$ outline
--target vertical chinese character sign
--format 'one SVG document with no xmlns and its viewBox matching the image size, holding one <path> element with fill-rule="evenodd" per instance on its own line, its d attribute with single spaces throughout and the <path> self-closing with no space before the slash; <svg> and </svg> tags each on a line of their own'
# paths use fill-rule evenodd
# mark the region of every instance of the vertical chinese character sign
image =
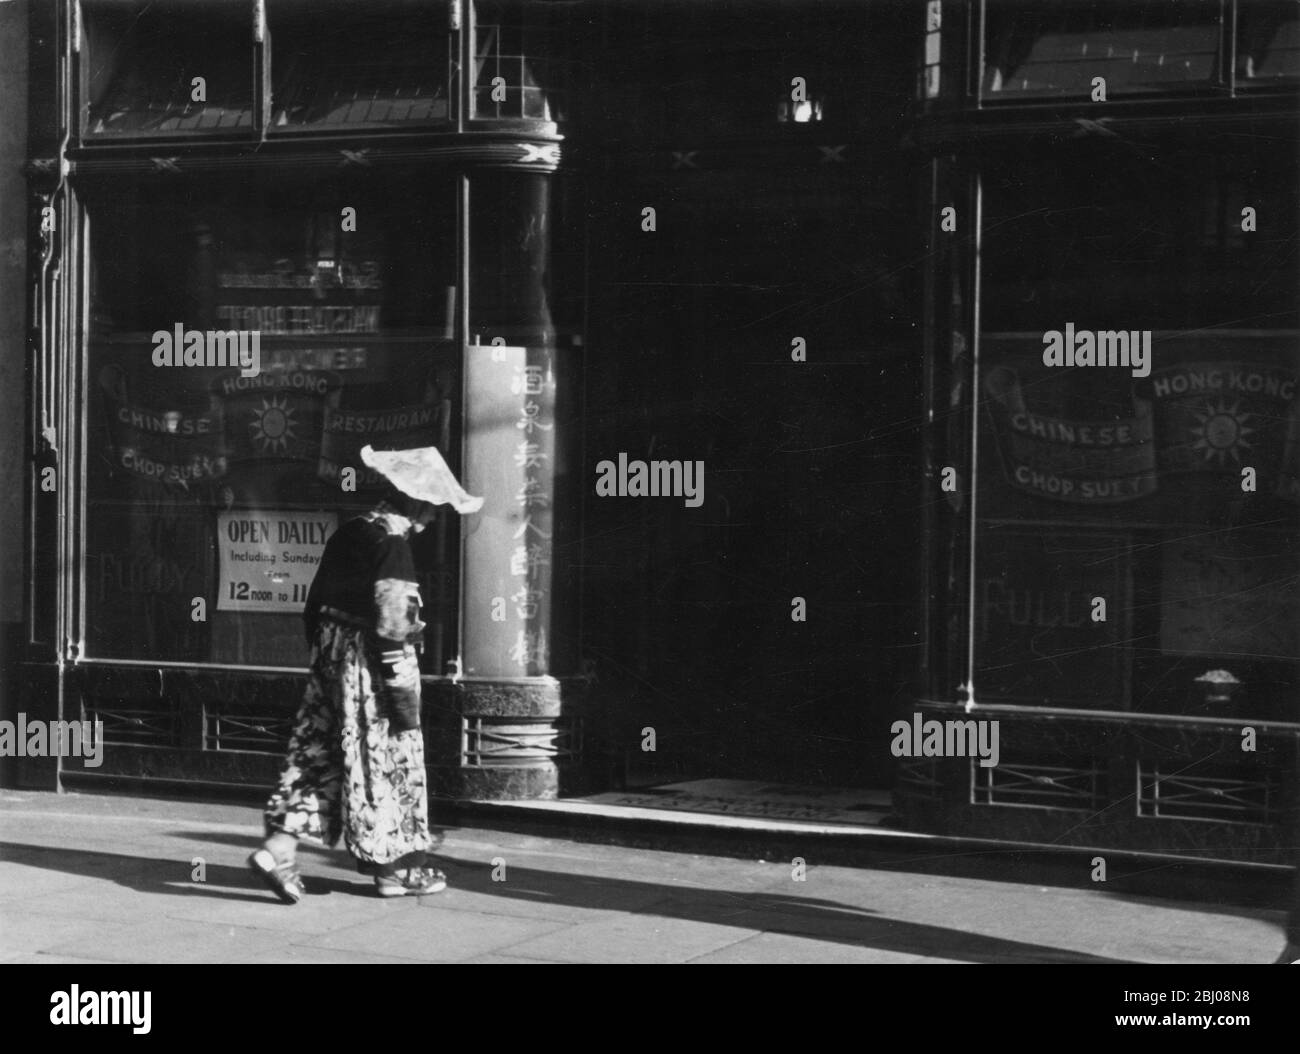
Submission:
<svg viewBox="0 0 1300 1054">
<path fill-rule="evenodd" d="M 483 512 L 465 538 L 466 582 L 483 583 L 478 595 L 464 597 L 463 674 L 472 677 L 519 677 L 544 675 L 548 672 L 555 453 L 555 381 L 552 349 L 477 345 L 469 349 L 467 372 L 465 487 L 484 498 Z"/>
</svg>

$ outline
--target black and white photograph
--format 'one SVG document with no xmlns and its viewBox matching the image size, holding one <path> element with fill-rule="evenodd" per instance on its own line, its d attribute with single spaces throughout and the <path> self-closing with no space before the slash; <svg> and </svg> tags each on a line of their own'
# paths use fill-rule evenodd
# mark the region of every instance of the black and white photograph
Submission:
<svg viewBox="0 0 1300 1054">
<path fill-rule="evenodd" d="M 162 1036 L 167 964 L 1072 964 L 1207 967 L 1300 963 L 1300 0 L 0 0 L 0 964 L 32 966 L 34 1026 L 97 1025 Z M 1267 1020 L 1249 973 L 1104 971 L 1070 998 L 1100 1035 L 1259 1029 Z"/>
</svg>

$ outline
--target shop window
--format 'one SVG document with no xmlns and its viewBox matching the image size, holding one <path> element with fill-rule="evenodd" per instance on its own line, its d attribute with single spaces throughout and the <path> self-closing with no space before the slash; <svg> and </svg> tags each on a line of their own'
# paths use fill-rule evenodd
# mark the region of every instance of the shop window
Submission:
<svg viewBox="0 0 1300 1054">
<path fill-rule="evenodd" d="M 1300 4 L 1292 0 L 1273 2 L 1266 0 L 1242 0 L 1238 8 L 1236 73 L 1238 80 L 1260 84 L 1300 77 Z"/>
<path fill-rule="evenodd" d="M 272 42 L 272 129 L 324 132 L 345 127 L 400 127 L 444 123 L 452 119 L 449 32 L 445 7 L 412 0 L 378 0 L 364 4 L 327 4 L 317 0 L 272 0 L 268 10 Z"/>
<path fill-rule="evenodd" d="M 1300 322 L 1294 290 L 1295 243 L 1300 227 L 1293 190 L 1300 175 L 1294 151 L 1279 148 L 1267 136 L 1246 137 L 1231 154 L 1210 155 L 1192 150 L 1137 146 L 1130 138 L 1078 135 L 1049 159 L 1030 150 L 1007 153 L 1004 162 L 987 169 L 986 188 L 992 202 L 1007 202 L 1005 218 L 990 226 L 984 249 L 986 295 L 982 309 L 988 327 L 998 330 L 1054 329 L 1053 319 L 1086 317 L 1104 304 L 1108 311 L 1146 327 L 1184 329 L 1218 326 L 1230 318 L 1236 328 L 1295 328 Z M 1027 258 L 1039 262 L 1031 274 L 1023 264 Z"/>
<path fill-rule="evenodd" d="M 985 7 L 985 65 L 982 88 L 985 99 L 1014 98 L 1092 98 L 1096 78 L 1103 78 L 1107 100 L 1117 95 L 1178 90 L 1212 85 L 1217 77 L 1221 30 L 1220 3 L 1203 0 L 1111 0 L 1096 4 L 1051 4 L 1015 2 L 988 2 Z"/>
<path fill-rule="evenodd" d="M 84 56 L 81 72 L 84 134 L 89 141 L 200 135 L 243 135 L 253 131 L 255 67 L 252 4 L 225 1 L 206 5 L 165 5 L 134 0 L 83 0 Z"/>
<path fill-rule="evenodd" d="M 473 47 L 473 117 L 480 119 L 520 119 L 559 122 L 566 118 L 568 61 L 564 57 L 570 34 L 567 20 L 573 5 L 549 0 L 475 0 L 473 7 L 474 28 Z"/>
<path fill-rule="evenodd" d="M 1300 673 L 1300 516 L 1300 361 L 1297 357 L 1295 218 L 1288 206 L 1297 173 L 1284 148 L 1259 146 L 1250 159 L 1153 151 L 1156 159 L 1095 145 L 1048 156 L 1024 150 L 986 168 L 983 272 L 986 312 L 981 341 L 977 413 L 974 680 L 977 701 L 1226 718 L 1295 720 Z M 1240 238 L 1246 205 L 1274 218 L 1263 242 Z M 1024 281 L 1023 260 L 1045 260 L 1043 271 Z"/>
<path fill-rule="evenodd" d="M 306 662 L 300 613 L 323 543 L 342 522 L 372 505 L 380 481 L 358 461 L 361 445 L 437 444 L 455 465 L 459 353 L 451 338 L 456 238 L 453 181 L 424 173 L 420 179 L 365 185 L 232 185 L 222 180 L 170 192 L 132 182 L 86 188 L 91 230 L 92 301 L 87 364 L 87 452 L 84 558 L 84 654 L 93 659 L 297 667 Z M 456 522 L 445 514 L 414 543 L 426 606 L 425 672 L 442 673 L 454 646 Z M 356 209 L 355 230 L 343 229 L 343 208 Z"/>
</svg>

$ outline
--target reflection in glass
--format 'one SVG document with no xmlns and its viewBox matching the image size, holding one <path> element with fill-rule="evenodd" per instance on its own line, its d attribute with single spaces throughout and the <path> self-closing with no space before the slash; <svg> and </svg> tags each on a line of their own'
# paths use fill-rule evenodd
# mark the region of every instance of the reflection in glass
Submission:
<svg viewBox="0 0 1300 1054">
<path fill-rule="evenodd" d="M 88 60 L 83 67 L 86 107 L 86 134 L 91 137 L 153 137 L 190 134 L 214 134 L 252 131 L 253 122 L 253 52 L 250 5 L 211 4 L 200 11 L 190 7 L 183 11 L 154 4 L 109 3 L 104 0 L 90 0 L 83 9 Z"/>
<path fill-rule="evenodd" d="M 89 347 L 87 506 L 84 526 L 87 654 L 92 658 L 295 667 L 306 662 L 300 614 L 320 549 L 336 526 L 373 503 L 382 483 L 358 461 L 360 446 L 436 445 L 452 461 L 460 357 L 446 334 L 447 288 L 455 284 L 455 226 L 451 180 L 421 178 L 376 186 L 261 186 L 257 194 L 215 183 L 178 191 L 133 185 L 88 192 L 93 239 L 92 325 Z M 455 641 L 455 528 L 441 515 L 415 546 L 426 610 L 425 671 L 439 673 Z M 156 341 L 179 328 L 185 344 L 257 334 L 260 368 L 248 376 L 237 367 L 154 364 Z M 338 200 L 352 202 L 363 220 L 350 232 L 341 227 Z M 193 618 L 195 600 L 205 603 L 205 618 Z"/>
<path fill-rule="evenodd" d="M 1172 4 L 1162 0 L 1112 0 L 1096 4 L 989 3 L 986 9 L 987 43 L 983 90 L 985 96 L 1091 97 L 1096 77 L 1104 78 L 1107 95 L 1175 89 L 1188 85 L 1211 83 L 1216 75 L 1220 34 L 1219 5 L 1201 0 L 1183 0 Z"/>
<path fill-rule="evenodd" d="M 564 53 L 567 36 L 567 4 L 476 0 L 474 5 L 473 116 L 482 119 L 526 119 L 559 122 L 565 120 L 567 62 Z"/>
<path fill-rule="evenodd" d="M 444 13 L 433 5 L 374 0 L 365 5 L 338 5 L 322 18 L 323 3 L 271 3 L 273 101 L 271 122 L 273 129 L 327 131 L 344 126 L 403 126 L 445 122 L 451 119 L 448 33 Z"/>
</svg>

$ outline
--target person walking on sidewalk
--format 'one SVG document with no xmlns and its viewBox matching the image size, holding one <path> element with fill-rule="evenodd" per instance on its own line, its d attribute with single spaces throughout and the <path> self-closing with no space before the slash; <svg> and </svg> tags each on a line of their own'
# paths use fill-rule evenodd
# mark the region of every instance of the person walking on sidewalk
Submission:
<svg viewBox="0 0 1300 1054">
<path fill-rule="evenodd" d="M 443 872 L 428 865 L 427 855 L 442 839 L 429 827 L 417 647 L 422 638 L 421 603 L 409 538 L 434 519 L 437 505 L 450 504 L 461 514 L 476 512 L 483 502 L 464 493 L 435 447 L 377 452 L 366 446 L 361 461 L 381 474 L 390 485 L 382 503 L 339 528 L 327 542 L 308 594 L 304 615 L 310 654 L 310 678 L 296 718 L 278 784 L 264 810 L 266 840 L 247 860 L 255 874 L 286 903 L 297 903 L 305 893 L 295 856 L 300 837 L 333 847 L 342 836 L 361 873 L 373 876 L 378 895 L 390 897 L 436 893 L 447 886 Z"/>
</svg>

